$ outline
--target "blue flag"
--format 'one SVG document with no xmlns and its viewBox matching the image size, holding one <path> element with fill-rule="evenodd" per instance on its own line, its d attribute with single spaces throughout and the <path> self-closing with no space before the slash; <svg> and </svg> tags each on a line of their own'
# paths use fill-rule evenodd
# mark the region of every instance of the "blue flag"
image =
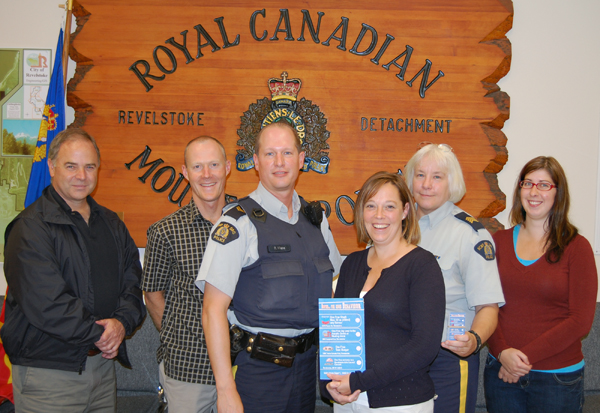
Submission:
<svg viewBox="0 0 600 413">
<path fill-rule="evenodd" d="M 24 206 L 27 207 L 32 203 L 40 196 L 42 192 L 51 182 L 47 160 L 48 149 L 52 141 L 57 134 L 65 129 L 65 96 L 62 59 L 63 51 L 63 31 L 61 27 L 59 35 L 50 83 L 35 151 Z"/>
</svg>

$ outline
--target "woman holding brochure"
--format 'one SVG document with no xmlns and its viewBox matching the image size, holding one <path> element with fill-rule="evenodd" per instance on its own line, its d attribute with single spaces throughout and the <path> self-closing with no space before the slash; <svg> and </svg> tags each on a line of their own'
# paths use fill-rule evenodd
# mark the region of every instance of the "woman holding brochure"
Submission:
<svg viewBox="0 0 600 413">
<path fill-rule="evenodd" d="M 335 294 L 336 298 L 364 297 L 366 371 L 342 375 L 329 374 L 330 381 L 321 381 L 323 395 L 336 401 L 333 412 L 407 412 L 416 413 L 433 412 L 434 385 L 428 373 L 429 366 L 438 353 L 440 336 L 443 330 L 445 306 L 445 292 L 442 274 L 434 256 L 418 246 L 420 234 L 412 198 L 404 179 L 399 175 L 379 171 L 367 180 L 360 191 L 354 211 L 354 217 L 359 243 L 367 243 L 372 247 L 349 254 L 342 266 Z"/>
<path fill-rule="evenodd" d="M 444 278 L 446 294 L 446 311 L 445 330 L 440 337 L 441 345 L 438 355 L 430 368 L 430 375 L 436 388 L 435 413 L 474 413 L 477 395 L 479 364 L 479 350 L 496 328 L 499 306 L 505 304 L 496 263 L 492 237 L 482 224 L 455 205 L 466 195 L 466 186 L 460 164 L 452 148 L 445 144 L 434 144 L 422 141 L 418 150 L 405 166 L 405 176 L 417 206 L 417 218 L 421 236 L 419 245 L 436 256 Z M 453 328 L 462 325 L 461 330 Z"/>
</svg>

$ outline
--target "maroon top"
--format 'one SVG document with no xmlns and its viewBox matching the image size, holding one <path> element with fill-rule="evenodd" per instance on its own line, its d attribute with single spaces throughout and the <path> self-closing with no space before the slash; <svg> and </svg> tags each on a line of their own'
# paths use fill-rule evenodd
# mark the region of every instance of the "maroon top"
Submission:
<svg viewBox="0 0 600 413">
<path fill-rule="evenodd" d="M 497 357 L 502 350 L 513 347 L 520 350 L 527 356 L 534 370 L 553 370 L 573 365 L 582 361 L 581 340 L 591 329 L 595 311 L 598 282 L 595 260 L 591 246 L 584 237 L 577 235 L 567 246 L 560 261 L 553 264 L 548 263 L 544 256 L 529 266 L 522 265 L 516 256 L 513 241 L 513 229 L 497 231 L 493 237 L 496 245 L 498 266 L 506 303 L 499 311 L 498 327 L 488 342 L 491 354 Z"/>
</svg>

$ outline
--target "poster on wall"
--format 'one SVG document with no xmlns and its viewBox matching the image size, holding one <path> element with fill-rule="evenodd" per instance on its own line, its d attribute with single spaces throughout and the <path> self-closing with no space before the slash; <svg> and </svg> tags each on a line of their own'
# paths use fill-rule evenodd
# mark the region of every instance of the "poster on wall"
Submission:
<svg viewBox="0 0 600 413">
<path fill-rule="evenodd" d="M 359 248 L 353 224 L 353 209 L 357 191 L 371 174 L 383 170 L 400 173 L 421 142 L 447 143 L 461 161 L 469 191 L 459 205 L 492 229 L 500 225 L 492 218 L 505 207 L 505 199 L 498 187 L 496 176 L 506 162 L 506 139 L 501 129 L 509 114 L 508 97 L 496 84 L 509 71 L 511 50 L 505 35 L 512 25 L 512 3 L 508 0 L 461 0 L 457 2 L 406 0 L 384 3 L 374 1 L 320 2 L 302 7 L 278 1 L 249 1 L 233 3 L 170 3 L 150 1 L 80 0 L 74 7 L 78 28 L 72 39 L 70 56 L 77 64 L 76 75 L 68 84 L 67 101 L 75 110 L 75 123 L 96 137 L 103 155 L 96 200 L 121 214 L 139 247 L 145 246 L 147 226 L 190 201 L 189 187 L 181 174 L 184 147 L 194 136 L 209 135 L 221 140 L 234 167 L 227 183 L 226 193 L 242 198 L 256 188 L 258 179 L 252 160 L 255 134 L 266 124 L 285 117 L 302 137 L 306 158 L 296 189 L 305 199 L 322 201 L 339 249 L 344 255 Z"/>
<path fill-rule="evenodd" d="M 52 64 L 52 51 L 48 49 L 0 49 L 0 130 L 2 130 L 0 152 L 0 230 L 3 235 L 6 227 L 18 213 L 24 209 L 24 202 L 34 153 L 37 140 L 50 79 Z M 0 261 L 4 262 L 4 237 L 0 241 Z"/>
</svg>

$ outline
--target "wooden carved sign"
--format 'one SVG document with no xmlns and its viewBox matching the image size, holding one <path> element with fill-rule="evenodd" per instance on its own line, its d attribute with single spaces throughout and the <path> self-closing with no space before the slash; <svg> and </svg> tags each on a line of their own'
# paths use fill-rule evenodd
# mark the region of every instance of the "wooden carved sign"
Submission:
<svg viewBox="0 0 600 413">
<path fill-rule="evenodd" d="M 318 2 L 303 7 L 280 1 L 211 2 L 81 0 L 74 10 L 78 26 L 69 54 L 77 63 L 76 76 L 68 84 L 68 104 L 76 109 L 76 123 L 97 138 L 103 156 L 96 198 L 102 204 L 121 213 L 138 246 L 145 247 L 147 226 L 190 201 L 187 183 L 180 173 L 184 147 L 190 139 L 204 134 L 222 141 L 233 166 L 225 192 L 242 198 L 256 188 L 258 180 L 252 161 L 254 135 L 262 125 L 286 117 L 302 136 L 307 159 L 296 187 L 307 200 L 321 200 L 329 214 L 329 221 L 341 253 L 346 254 L 358 249 L 352 215 L 356 192 L 370 175 L 381 170 L 400 172 L 422 141 L 450 144 L 461 162 L 469 191 L 459 205 L 491 227 L 498 224 L 491 218 L 503 209 L 506 201 L 497 184 L 496 174 L 506 162 L 505 137 L 500 130 L 508 116 L 508 99 L 495 83 L 510 70 L 510 45 L 505 36 L 513 21 L 511 0 L 426 0 Z"/>
</svg>

